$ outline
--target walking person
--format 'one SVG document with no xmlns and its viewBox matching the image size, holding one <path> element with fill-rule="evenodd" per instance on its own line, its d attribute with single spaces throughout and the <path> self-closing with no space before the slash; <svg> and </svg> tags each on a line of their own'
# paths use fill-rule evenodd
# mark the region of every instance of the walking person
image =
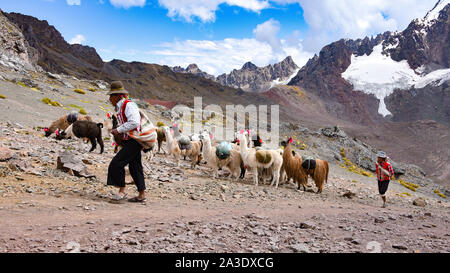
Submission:
<svg viewBox="0 0 450 273">
<path fill-rule="evenodd" d="M 385 194 L 388 188 L 391 177 L 393 177 L 394 173 L 393 169 L 391 165 L 387 160 L 387 156 L 385 152 L 381 151 L 377 154 L 377 156 L 376 169 L 379 193 L 383 201 L 383 203 L 382 207 L 385 208 L 386 206 L 386 196 Z"/>
<path fill-rule="evenodd" d="M 114 157 L 111 161 L 108 170 L 107 185 L 118 187 L 119 191 L 115 200 L 123 200 L 127 199 L 127 195 L 125 185 L 125 166 L 129 165 L 129 170 L 139 193 L 137 196 L 127 200 L 130 202 L 145 202 L 145 183 L 141 155 L 142 148 L 141 144 L 129 136 L 127 133 L 140 127 L 141 120 L 139 110 L 137 105 L 129 99 L 129 95 L 128 91 L 124 89 L 122 82 L 118 81 L 111 83 L 111 90 L 107 94 L 111 103 L 115 108 L 119 126 L 110 132 L 116 136 L 120 134 L 123 136 L 122 148 Z"/>
</svg>

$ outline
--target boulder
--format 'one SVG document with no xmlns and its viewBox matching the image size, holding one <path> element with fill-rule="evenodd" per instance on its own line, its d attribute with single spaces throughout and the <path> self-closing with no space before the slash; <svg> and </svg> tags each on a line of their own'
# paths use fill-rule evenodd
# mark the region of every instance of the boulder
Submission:
<svg viewBox="0 0 450 273">
<path fill-rule="evenodd" d="M 307 245 L 306 245 L 302 243 L 298 243 L 300 244 L 291 245 L 288 247 L 296 253 L 310 253 L 310 251 Z"/>
<path fill-rule="evenodd" d="M 425 200 L 421 198 L 418 198 L 413 201 L 413 205 L 421 207 L 425 207 L 427 203 L 426 202 Z"/>
<path fill-rule="evenodd" d="M 13 151 L 6 147 L 0 147 L 0 162 L 3 162 L 8 160 L 12 158 L 13 156 Z"/>
<path fill-rule="evenodd" d="M 20 159 L 16 158 L 11 160 L 8 162 L 8 167 L 13 171 L 27 172 L 31 170 L 31 164 L 27 161 L 23 159 Z"/>
<path fill-rule="evenodd" d="M 86 165 L 84 164 L 82 160 L 76 157 L 70 152 L 69 151 L 65 151 L 59 155 L 57 159 L 57 169 L 59 169 L 65 172 L 72 173 L 76 176 L 81 177 L 89 178 L 91 177 L 95 177 L 95 175 L 91 174 L 88 170 Z"/>
<path fill-rule="evenodd" d="M 333 126 L 335 127 L 329 127 L 321 128 L 320 131 L 321 134 L 332 138 L 347 138 L 347 137 L 346 133 L 337 126 Z"/>
<path fill-rule="evenodd" d="M 346 197 L 350 199 L 351 199 L 356 196 L 356 194 L 352 192 L 349 190 L 341 196 Z"/>
</svg>

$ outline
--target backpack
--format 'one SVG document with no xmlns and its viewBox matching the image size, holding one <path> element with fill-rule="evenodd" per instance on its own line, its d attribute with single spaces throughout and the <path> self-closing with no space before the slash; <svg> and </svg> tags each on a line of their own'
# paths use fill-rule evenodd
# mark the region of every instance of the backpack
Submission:
<svg viewBox="0 0 450 273">
<path fill-rule="evenodd" d="M 302 156 L 302 167 L 306 170 L 310 170 L 315 169 L 316 165 L 316 162 L 314 158 L 310 156 Z"/>
<path fill-rule="evenodd" d="M 141 144 L 144 149 L 150 149 L 154 147 L 157 141 L 157 132 L 155 127 L 147 116 L 143 111 L 139 109 L 140 117 L 141 117 L 140 124 L 137 128 L 127 133 L 130 137 L 134 139 Z M 125 100 L 122 106 L 121 114 L 123 114 L 123 118 L 124 122 L 128 121 L 125 115 L 125 111 L 126 105 L 132 100 Z"/>
<path fill-rule="evenodd" d="M 228 142 L 221 142 L 216 148 L 216 156 L 220 159 L 224 159 L 229 158 L 232 147 L 230 143 Z"/>
<path fill-rule="evenodd" d="M 76 113 L 71 113 L 67 116 L 67 120 L 69 124 L 71 124 L 75 122 L 75 120 L 76 122 L 78 118 L 78 114 L 75 112 Z"/>
<path fill-rule="evenodd" d="M 188 149 L 187 150 L 191 149 L 191 142 L 189 137 L 184 135 L 182 135 L 177 139 L 179 146 L 179 148 L 182 150 Z"/>
</svg>

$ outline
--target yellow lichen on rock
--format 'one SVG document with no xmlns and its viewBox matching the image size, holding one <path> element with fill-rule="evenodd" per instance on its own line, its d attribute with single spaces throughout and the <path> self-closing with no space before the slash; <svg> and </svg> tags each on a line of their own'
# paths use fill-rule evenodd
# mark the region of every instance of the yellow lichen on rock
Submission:
<svg viewBox="0 0 450 273">
<path fill-rule="evenodd" d="M 344 161 L 344 164 L 342 164 L 338 163 L 338 165 L 345 169 L 346 169 L 351 172 L 364 176 L 370 177 L 374 177 L 370 172 L 366 171 L 361 168 L 358 167 L 347 158 L 346 159 L 345 154 L 346 156 L 344 148 L 342 148 L 341 151 L 342 160 Z"/>
</svg>

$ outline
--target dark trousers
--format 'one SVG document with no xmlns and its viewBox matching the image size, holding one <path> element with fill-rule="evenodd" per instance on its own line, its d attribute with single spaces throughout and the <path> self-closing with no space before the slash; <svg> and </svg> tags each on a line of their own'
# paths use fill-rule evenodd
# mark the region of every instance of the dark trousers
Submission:
<svg viewBox="0 0 450 273">
<path fill-rule="evenodd" d="M 380 195 L 384 195 L 386 192 L 388 188 L 390 180 L 384 180 L 382 181 L 378 180 L 378 187 L 379 193 Z"/>
<path fill-rule="evenodd" d="M 122 148 L 114 157 L 111 161 L 108 170 L 107 185 L 115 186 L 120 187 L 125 187 L 125 166 L 129 164 L 129 170 L 132 177 L 136 185 L 139 192 L 146 190 L 143 169 L 141 158 L 141 153 L 142 147 L 135 139 L 131 139 L 123 141 Z"/>
</svg>

